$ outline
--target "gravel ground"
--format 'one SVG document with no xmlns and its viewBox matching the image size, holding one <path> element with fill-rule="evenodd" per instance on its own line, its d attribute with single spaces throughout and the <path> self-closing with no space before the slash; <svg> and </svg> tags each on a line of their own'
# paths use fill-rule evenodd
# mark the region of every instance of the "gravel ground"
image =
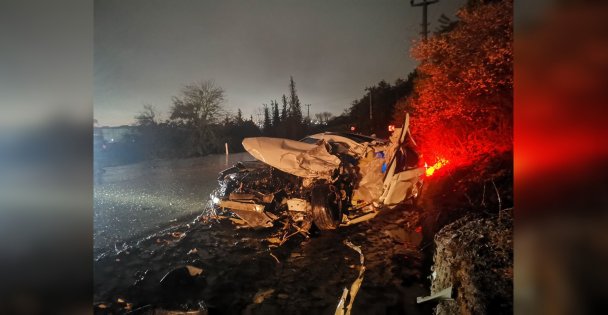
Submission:
<svg viewBox="0 0 608 315">
<path fill-rule="evenodd" d="M 238 228 L 229 220 L 224 220 L 204 223 L 197 220 L 184 224 L 174 225 L 115 251 L 107 252 L 96 259 L 94 267 L 96 314 L 123 313 L 137 309 L 140 314 L 151 314 L 151 309 L 198 309 L 201 302 L 205 304 L 210 314 L 333 314 L 344 287 L 349 287 L 359 274 L 359 254 L 344 244 L 347 239 L 362 249 L 366 268 L 362 285 L 353 305 L 353 314 L 431 314 L 433 305 L 416 305 L 416 297 L 428 294 L 429 283 L 423 270 L 422 257 L 417 248 L 422 238 L 417 222 L 418 214 L 408 207 L 384 212 L 371 221 L 329 232 L 315 233 L 309 238 L 297 235 L 278 248 L 269 249 L 267 238 L 277 231 L 278 227 L 261 230 Z M 161 279 L 171 270 L 188 265 L 202 269 L 202 273 L 193 280 L 161 285 Z"/>
</svg>

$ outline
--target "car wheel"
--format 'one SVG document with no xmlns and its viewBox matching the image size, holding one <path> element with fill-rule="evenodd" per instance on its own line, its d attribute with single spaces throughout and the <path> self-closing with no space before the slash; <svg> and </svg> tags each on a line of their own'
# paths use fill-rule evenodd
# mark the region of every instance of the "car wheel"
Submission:
<svg viewBox="0 0 608 315">
<path fill-rule="evenodd" d="M 313 223 L 321 230 L 332 230 L 337 228 L 340 224 L 342 215 L 341 206 L 341 200 L 336 192 L 326 183 L 314 186 L 311 192 L 311 200 Z"/>
</svg>

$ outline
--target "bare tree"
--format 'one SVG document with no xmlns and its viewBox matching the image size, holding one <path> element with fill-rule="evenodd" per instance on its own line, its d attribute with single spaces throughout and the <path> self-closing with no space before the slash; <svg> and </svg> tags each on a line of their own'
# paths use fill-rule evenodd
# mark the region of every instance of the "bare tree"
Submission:
<svg viewBox="0 0 608 315">
<path fill-rule="evenodd" d="M 192 128 L 191 142 L 193 147 L 199 155 L 204 155 L 213 151 L 214 147 L 218 142 L 211 125 L 217 122 L 224 112 L 223 105 L 225 99 L 224 95 L 224 91 L 221 87 L 217 87 L 213 81 L 204 81 L 186 85 L 181 91 L 180 96 L 172 97 L 173 104 L 171 111 L 170 119 L 174 121 L 184 123 L 187 127 Z"/>
<path fill-rule="evenodd" d="M 217 122 L 217 120 L 223 113 L 224 91 L 221 87 L 217 87 L 213 81 L 204 81 L 187 85 L 181 90 L 181 96 L 172 98 L 173 105 L 171 109 L 170 120 L 180 120 L 188 124 L 192 124 L 198 127 Z"/>
<path fill-rule="evenodd" d="M 158 112 L 153 105 L 145 104 L 144 106 L 143 104 L 143 109 L 139 114 L 135 116 L 137 126 L 154 126 L 158 124 Z"/>
</svg>

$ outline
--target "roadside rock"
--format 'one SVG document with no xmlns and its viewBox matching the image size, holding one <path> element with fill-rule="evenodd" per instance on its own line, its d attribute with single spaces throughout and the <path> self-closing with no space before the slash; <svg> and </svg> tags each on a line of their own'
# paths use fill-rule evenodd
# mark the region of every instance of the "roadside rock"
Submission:
<svg viewBox="0 0 608 315">
<path fill-rule="evenodd" d="M 431 294 L 436 293 L 452 285 L 454 300 L 440 301 L 435 310 L 435 314 L 439 315 L 448 314 L 511 314 L 513 307 L 513 251 L 512 234 L 513 228 L 512 209 L 502 210 L 502 215 L 485 218 L 466 216 L 446 226 L 436 234 L 435 239 L 436 248 L 433 260 Z"/>
</svg>

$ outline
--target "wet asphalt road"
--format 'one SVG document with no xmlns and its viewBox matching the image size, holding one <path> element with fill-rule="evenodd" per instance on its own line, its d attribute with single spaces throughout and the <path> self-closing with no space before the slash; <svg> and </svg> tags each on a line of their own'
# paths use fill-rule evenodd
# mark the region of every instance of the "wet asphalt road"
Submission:
<svg viewBox="0 0 608 315">
<path fill-rule="evenodd" d="M 105 173 L 96 178 L 94 188 L 94 249 L 98 251 L 110 247 L 121 246 L 124 241 L 146 234 L 166 225 L 172 221 L 181 221 L 192 218 L 202 212 L 209 199 L 209 195 L 217 186 L 217 173 L 239 161 L 254 159 L 247 153 L 230 154 L 228 160 L 224 154 L 191 159 L 151 161 L 122 166 L 105 168 Z"/>
<path fill-rule="evenodd" d="M 421 238 L 416 211 L 408 206 L 383 212 L 373 220 L 334 231 L 316 232 L 309 239 L 298 234 L 279 247 L 272 249 L 266 239 L 279 231 L 279 227 L 257 230 L 239 227 L 227 219 L 202 222 L 193 217 L 205 212 L 208 194 L 217 186 L 217 172 L 225 167 L 225 160 L 217 157 L 158 163 L 152 165 L 139 165 L 109 170 L 104 175 L 105 182 L 95 188 L 95 242 L 99 249 L 94 262 L 94 286 L 95 312 L 101 314 L 121 314 L 136 310 L 136 314 L 150 314 L 153 309 L 197 309 L 202 302 L 211 314 L 333 314 L 343 289 L 350 286 L 359 274 L 359 254 L 344 244 L 346 239 L 363 249 L 366 270 L 363 281 L 353 307 L 353 314 L 430 314 L 432 305 L 415 304 L 416 297 L 428 294 L 428 270 L 418 249 Z M 202 274 L 191 282 L 160 285 L 161 279 L 172 270 L 188 265 L 202 269 Z M 183 219 L 169 222 L 179 216 Z"/>
</svg>

